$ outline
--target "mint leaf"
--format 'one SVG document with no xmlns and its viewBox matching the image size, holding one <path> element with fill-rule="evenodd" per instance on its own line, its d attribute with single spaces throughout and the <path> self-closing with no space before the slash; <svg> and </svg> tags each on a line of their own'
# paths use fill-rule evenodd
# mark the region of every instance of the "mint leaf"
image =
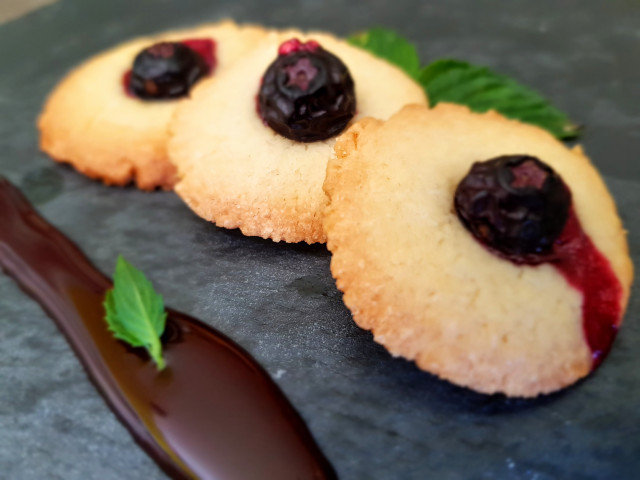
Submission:
<svg viewBox="0 0 640 480">
<path fill-rule="evenodd" d="M 413 78 L 417 78 L 420 71 L 420 61 L 415 46 L 407 40 L 393 31 L 388 29 L 377 27 L 370 30 L 352 35 L 346 40 L 351 44 L 355 46 L 360 47 L 394 64 L 402 69 Z"/>
<path fill-rule="evenodd" d="M 421 70 L 418 79 L 428 95 L 431 107 L 440 102 L 448 102 L 462 104 L 477 112 L 495 110 L 508 117 L 539 126 L 560 139 L 574 138 L 579 135 L 580 129 L 562 112 L 554 107 L 538 93 L 520 84 L 508 77 L 494 73 L 487 67 L 476 66 L 465 62 L 452 59 L 442 59 L 434 62 Z"/>
<path fill-rule="evenodd" d="M 106 313 L 105 318 L 109 329 L 115 337 L 128 343 L 134 347 L 145 347 L 159 370 L 165 368 L 165 362 L 162 356 L 162 346 L 160 342 L 160 337 L 164 330 L 167 316 L 162 297 L 156 293 L 152 285 L 141 271 L 136 269 L 120 255 L 117 260 L 114 278 L 114 288 L 107 291 L 104 303 Z"/>
<path fill-rule="evenodd" d="M 414 46 L 407 40 L 391 30 L 380 28 L 373 28 L 367 31 L 355 34 L 348 38 L 350 44 L 365 49 L 399 67 L 421 84 L 428 96 L 431 107 L 440 102 L 448 102 L 462 104 L 477 112 L 495 110 L 508 117 L 539 126 L 560 139 L 576 138 L 580 133 L 580 127 L 575 124 L 562 112 L 554 107 L 540 94 L 508 77 L 494 73 L 490 69 L 454 59 L 446 59 L 438 60 L 421 69 L 418 55 Z"/>
</svg>

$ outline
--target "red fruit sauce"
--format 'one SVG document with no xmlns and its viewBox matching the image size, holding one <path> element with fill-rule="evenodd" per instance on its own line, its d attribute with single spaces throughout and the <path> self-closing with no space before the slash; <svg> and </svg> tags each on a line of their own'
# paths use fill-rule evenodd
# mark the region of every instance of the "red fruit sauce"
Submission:
<svg viewBox="0 0 640 480">
<path fill-rule="evenodd" d="M 197 53 L 205 62 L 208 68 L 207 74 L 210 75 L 214 72 L 217 64 L 216 51 L 216 43 L 213 39 L 206 38 L 200 39 L 188 39 L 180 41 L 181 43 Z M 130 90 L 129 86 L 132 70 L 130 69 L 123 74 L 122 80 L 122 84 L 126 95 L 132 97 L 137 98 Z"/>
<path fill-rule="evenodd" d="M 574 288 L 580 291 L 583 297 L 582 310 L 584 333 L 592 354 L 592 370 L 598 367 L 607 355 L 616 336 L 621 318 L 621 301 L 623 292 L 622 287 L 608 260 L 595 246 L 589 237 L 583 230 L 572 208 L 564 229 L 554 248 L 557 258 L 551 262 Z"/>
<path fill-rule="evenodd" d="M 278 53 L 279 56 L 286 55 L 300 51 L 307 51 L 312 52 L 316 50 L 320 47 L 319 43 L 313 40 L 308 41 L 303 44 L 298 38 L 293 38 L 289 40 L 284 42 L 279 46 Z"/>
</svg>

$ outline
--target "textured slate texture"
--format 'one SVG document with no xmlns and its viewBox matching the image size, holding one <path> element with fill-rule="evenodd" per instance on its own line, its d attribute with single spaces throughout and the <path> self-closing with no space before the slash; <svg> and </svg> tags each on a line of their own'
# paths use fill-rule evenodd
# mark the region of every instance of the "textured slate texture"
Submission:
<svg viewBox="0 0 640 480">
<path fill-rule="evenodd" d="M 389 355 L 353 324 L 329 273 L 329 255 L 323 246 L 284 245 L 247 237 L 199 221 L 172 193 L 142 193 L 132 189 L 106 188 L 46 159 L 37 149 L 34 120 L 46 94 L 69 68 L 95 52 L 135 35 L 227 16 L 277 26 L 295 25 L 327 29 L 342 34 L 379 24 L 395 28 L 415 41 L 424 60 L 451 56 L 489 65 L 541 90 L 586 127 L 583 142 L 613 191 L 628 229 L 632 253 L 636 261 L 640 255 L 640 93 L 640 3 L 631 1 L 480 1 L 414 2 L 406 0 L 358 2 L 296 0 L 278 1 L 134 1 L 65 0 L 0 27 L 0 172 L 21 187 L 47 218 L 74 239 L 104 271 L 111 272 L 118 252 L 146 271 L 171 306 L 196 315 L 231 336 L 263 363 L 301 413 L 343 479 L 633 479 L 640 468 L 639 287 L 635 286 L 626 323 L 609 359 L 593 377 L 561 393 L 534 401 L 515 401 L 479 395 L 438 380 Z M 45 314 L 6 277 L 0 275 L 0 478 L 28 480 L 53 479 L 77 480 L 158 479 L 166 478 L 129 437 L 92 387 L 62 336 Z"/>
</svg>

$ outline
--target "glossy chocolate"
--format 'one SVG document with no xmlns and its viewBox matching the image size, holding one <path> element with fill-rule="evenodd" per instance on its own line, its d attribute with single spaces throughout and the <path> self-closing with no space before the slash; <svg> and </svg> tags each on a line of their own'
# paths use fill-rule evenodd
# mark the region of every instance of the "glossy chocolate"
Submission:
<svg viewBox="0 0 640 480">
<path fill-rule="evenodd" d="M 143 349 L 134 349 L 115 339 L 107 329 L 102 302 L 111 281 L 96 269 L 85 256 L 69 239 L 38 215 L 29 203 L 15 187 L 0 176 L 0 267 L 53 318 L 72 346 L 94 384 L 115 413 L 142 447 L 172 478 L 231 479 L 336 479 L 334 471 L 317 446 L 303 421 L 265 371 L 241 348 L 223 335 L 197 320 L 170 310 L 163 342 L 167 368 L 159 373 Z"/>
</svg>

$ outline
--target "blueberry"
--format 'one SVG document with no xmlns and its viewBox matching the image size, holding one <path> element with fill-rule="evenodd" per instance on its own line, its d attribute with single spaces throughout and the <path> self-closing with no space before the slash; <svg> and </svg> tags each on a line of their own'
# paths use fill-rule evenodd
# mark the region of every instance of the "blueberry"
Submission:
<svg viewBox="0 0 640 480">
<path fill-rule="evenodd" d="M 196 52 L 182 43 L 174 42 L 161 42 L 144 49 L 135 58 L 130 76 L 129 89 L 136 96 L 143 99 L 165 99 L 181 97 L 187 95 L 192 85 L 199 79 L 207 74 L 209 69 L 204 59 Z"/>
<path fill-rule="evenodd" d="M 552 260 L 554 243 L 562 232 L 567 221 L 571 205 L 571 193 L 561 178 L 551 167 L 534 157 L 526 155 L 507 155 L 475 163 L 456 189 L 454 203 L 459 218 L 476 239 L 498 254 L 516 263 L 536 264 Z"/>
<path fill-rule="evenodd" d="M 313 41 L 302 43 L 295 38 L 280 45 L 278 56 L 265 72 L 258 95 L 258 111 L 264 122 L 276 132 L 290 139 L 302 142 L 312 142 L 326 139 L 338 134 L 345 128 L 356 112 L 356 103 L 353 79 L 344 63 L 336 56 L 322 48 L 318 43 Z"/>
</svg>

